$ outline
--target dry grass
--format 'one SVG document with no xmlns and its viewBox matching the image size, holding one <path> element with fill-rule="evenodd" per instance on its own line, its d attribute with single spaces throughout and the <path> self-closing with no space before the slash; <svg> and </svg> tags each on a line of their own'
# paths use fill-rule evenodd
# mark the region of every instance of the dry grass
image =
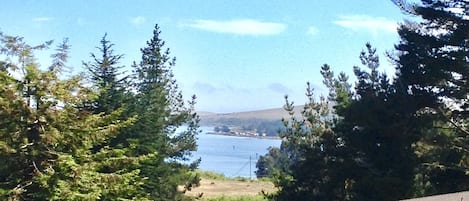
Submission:
<svg viewBox="0 0 469 201">
<path fill-rule="evenodd" d="M 252 196 L 259 195 L 263 191 L 267 193 L 275 192 L 277 190 L 272 183 L 267 181 L 253 181 L 223 180 L 205 179 L 203 178 L 200 183 L 200 186 L 192 189 L 191 191 L 187 191 L 185 195 L 194 196 L 198 196 L 202 194 L 202 198 L 211 198 L 223 196 Z"/>
<path fill-rule="evenodd" d="M 448 194 L 438 195 L 426 197 L 412 199 L 404 200 L 401 201 L 468 201 L 469 199 L 469 191 L 463 191 L 465 192 L 452 193 Z"/>
</svg>

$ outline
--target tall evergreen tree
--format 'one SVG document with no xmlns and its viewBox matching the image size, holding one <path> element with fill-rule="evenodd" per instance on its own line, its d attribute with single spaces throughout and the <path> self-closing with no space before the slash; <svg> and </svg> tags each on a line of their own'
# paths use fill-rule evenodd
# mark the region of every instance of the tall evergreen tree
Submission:
<svg viewBox="0 0 469 201">
<path fill-rule="evenodd" d="M 192 151 L 196 150 L 196 135 L 200 132 L 198 128 L 199 116 L 194 112 L 195 96 L 186 104 L 174 78 L 172 70 L 175 64 L 175 58 L 171 58 L 169 49 L 164 49 L 164 42 L 160 37 L 160 31 L 158 25 L 156 25 L 153 33 L 153 37 L 147 42 L 147 46 L 141 49 L 142 58 L 139 64 L 133 64 L 136 94 L 132 108 L 132 112 L 138 116 L 136 123 L 128 132 L 132 139 L 129 142 L 131 146 L 135 146 L 133 154 L 137 155 L 144 154 L 155 153 L 155 156 L 145 161 L 140 175 L 149 179 L 144 185 L 151 198 L 157 200 L 170 200 L 179 199 L 180 194 L 177 191 L 177 186 L 181 184 L 186 184 L 189 188 L 193 183 L 194 178 L 188 171 L 197 167 L 198 161 L 189 164 L 181 162 L 187 160 Z M 182 124 L 188 127 L 183 131 L 176 131 Z"/>
<path fill-rule="evenodd" d="M 379 60 L 375 49 L 368 43 L 366 49 L 360 53 L 360 60 L 367 70 L 363 70 L 358 67 L 354 67 L 357 82 L 353 93 L 346 75 L 342 73 L 336 78 L 328 65 L 322 65 L 321 70 L 324 85 L 329 89 L 328 99 L 322 98 L 318 103 L 313 100 L 312 89 L 308 88 L 306 93 L 310 101 L 305 105 L 301 119 L 292 118 L 285 123 L 286 132 L 281 134 L 283 139 L 280 151 L 287 155 L 288 167 L 277 176 L 276 184 L 282 189 L 273 198 L 280 200 L 394 200 L 406 198 L 412 195 L 414 175 L 416 164 L 414 151 L 412 147 L 419 138 L 420 134 L 419 124 L 414 125 L 412 101 L 404 98 L 389 80 L 386 75 L 378 72 Z M 292 103 L 287 102 L 286 107 L 287 111 L 292 111 Z M 411 104 L 406 107 L 401 107 L 402 104 Z M 277 160 L 284 160 L 281 156 Z"/>
<path fill-rule="evenodd" d="M 128 157 L 123 154 L 126 150 L 105 147 L 91 154 L 92 147 L 114 137 L 120 129 L 131 125 L 132 119 L 125 121 L 115 121 L 121 111 L 116 111 L 106 115 L 92 114 L 82 107 L 84 103 L 89 102 L 94 95 L 88 88 L 82 85 L 82 77 L 74 76 L 64 79 L 60 79 L 60 73 L 63 69 L 67 59 L 68 46 L 66 41 L 59 46 L 57 53 L 53 55 L 53 64 L 46 70 L 39 68 L 39 64 L 35 62 L 34 52 L 48 47 L 50 43 L 34 46 L 27 45 L 21 37 L 14 37 L 0 34 L 0 50 L 5 59 L 2 63 L 0 75 L 0 161 L 0 199 L 5 200 L 118 200 L 131 199 L 144 200 L 146 196 L 140 196 L 139 190 L 143 180 L 139 175 L 139 170 L 128 170 L 147 157 Z"/>
<path fill-rule="evenodd" d="M 379 61 L 376 51 L 368 44 L 360 56 L 362 63 L 368 70 L 363 70 L 358 67 L 353 67 L 356 78 L 355 91 L 350 94 L 349 85 L 343 82 L 344 78 L 335 78 L 327 65 L 323 66 L 321 72 L 324 78 L 324 83 L 329 89 L 329 100 L 334 102 L 331 120 L 321 117 L 324 111 L 320 104 L 313 107 L 306 106 L 301 119 L 292 118 L 285 123 L 286 130 L 280 150 L 282 154 L 268 155 L 266 159 L 277 157 L 281 159 L 287 158 L 288 165 L 275 182 L 281 190 L 272 198 L 280 200 L 397 200 L 411 197 L 459 191 L 468 189 L 468 122 L 468 72 L 469 2 L 450 0 L 422 0 L 422 4 L 412 4 L 404 1 L 394 0 L 406 12 L 423 18 L 420 22 L 406 22 L 400 26 L 399 31 L 402 41 L 396 46 L 397 54 L 391 58 L 396 62 L 397 74 L 393 81 L 378 71 Z M 287 102 L 287 111 L 291 111 L 292 104 Z M 277 171 L 283 168 L 272 168 Z"/>
<path fill-rule="evenodd" d="M 90 79 L 98 92 L 98 98 L 91 104 L 92 110 L 96 113 L 100 113 L 102 112 L 108 114 L 122 107 L 124 103 L 124 95 L 125 91 L 126 77 L 122 75 L 122 70 L 123 66 L 118 66 L 120 61 L 123 57 L 123 55 L 118 55 L 114 54 L 113 45 L 107 38 L 107 34 L 105 34 L 100 41 L 100 47 L 96 47 L 100 52 L 100 57 L 93 53 L 91 53 L 92 62 L 83 62 L 83 64 L 89 72 Z"/>
<path fill-rule="evenodd" d="M 379 65 L 379 58 L 375 50 L 370 44 L 366 44 L 366 49 L 360 53 L 359 57 L 365 70 L 355 66 L 354 72 L 357 79 L 353 101 L 339 114 L 342 118 L 335 131 L 341 133 L 345 144 L 353 154 L 356 169 L 353 188 L 354 200 L 399 200 L 410 196 L 413 182 L 415 163 L 415 157 L 412 147 L 420 135 L 417 123 L 412 119 L 413 113 L 408 108 L 412 106 L 412 102 L 405 97 L 401 95 L 385 74 L 378 71 Z"/>
<path fill-rule="evenodd" d="M 468 189 L 469 149 L 467 145 L 469 141 L 469 115 L 469 41 L 469 2 L 453 0 L 422 0 L 420 4 L 413 4 L 396 0 L 395 2 L 407 13 L 421 18 L 420 22 L 406 22 L 400 26 L 398 32 L 401 38 L 400 44 L 396 45 L 397 54 L 394 58 L 397 66 L 398 74 L 398 84 L 403 88 L 403 92 L 416 100 L 414 113 L 417 118 L 431 123 L 425 130 L 425 134 L 415 147 L 417 153 L 421 161 L 421 166 L 419 179 L 422 186 L 426 186 L 420 194 L 442 193 Z"/>
<path fill-rule="evenodd" d="M 269 175 L 274 178 L 275 185 L 279 187 L 280 191 L 272 195 L 267 196 L 274 200 L 348 200 L 352 197 L 351 190 L 351 175 L 349 170 L 354 169 L 350 155 L 341 137 L 334 130 L 335 124 L 339 120 L 333 109 L 330 101 L 338 101 L 335 102 L 338 109 L 346 106 L 350 100 L 350 86 L 347 82 L 347 78 L 342 74 L 339 78 L 335 78 L 328 65 L 324 65 L 321 72 L 323 75 L 325 84 L 330 90 L 328 99 L 321 97 L 319 101 L 316 101 L 312 89 L 308 83 L 306 94 L 309 100 L 304 106 L 300 118 L 295 117 L 293 103 L 286 99 L 285 110 L 290 113 L 291 117 L 283 120 L 285 128 L 284 132 L 278 133 L 282 139 L 282 143 L 279 151 L 272 149 L 267 155 L 262 157 L 256 166 L 265 168 L 265 164 L 268 169 L 259 169 L 260 172 Z M 273 160 L 273 162 L 266 163 L 266 160 Z"/>
</svg>

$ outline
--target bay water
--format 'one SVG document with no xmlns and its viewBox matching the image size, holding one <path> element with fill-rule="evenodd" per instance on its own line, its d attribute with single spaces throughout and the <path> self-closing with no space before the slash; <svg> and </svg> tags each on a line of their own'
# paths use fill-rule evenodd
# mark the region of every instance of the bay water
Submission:
<svg viewBox="0 0 469 201">
<path fill-rule="evenodd" d="M 259 157 L 267 153 L 269 147 L 280 147 L 281 139 L 272 139 L 249 137 L 245 137 L 231 136 L 208 134 L 208 132 L 213 132 L 213 127 L 201 127 L 202 133 L 198 135 L 198 150 L 193 153 L 193 159 L 201 158 L 199 169 L 206 171 L 211 171 L 224 174 L 227 177 L 234 177 L 255 178 L 256 163 Z"/>
</svg>

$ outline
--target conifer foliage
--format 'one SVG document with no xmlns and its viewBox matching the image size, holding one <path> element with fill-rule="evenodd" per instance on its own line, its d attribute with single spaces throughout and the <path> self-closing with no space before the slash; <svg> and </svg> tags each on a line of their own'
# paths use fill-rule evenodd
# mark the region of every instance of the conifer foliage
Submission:
<svg viewBox="0 0 469 201">
<path fill-rule="evenodd" d="M 415 109 L 416 117 L 422 121 L 430 122 L 431 126 L 427 127 L 422 139 L 414 146 L 421 162 L 418 178 L 422 187 L 420 193 L 452 192 L 468 189 L 469 151 L 467 145 L 469 141 L 469 11 L 469 1 L 443 0 L 425 0 L 419 5 L 406 4 L 403 8 L 408 14 L 422 18 L 420 22 L 408 22 L 401 25 L 398 31 L 401 38 L 400 43 L 396 45 L 397 55 L 393 57 L 397 65 L 399 84 L 406 87 L 408 95 L 415 98 Z"/>
<path fill-rule="evenodd" d="M 107 114 L 122 107 L 125 102 L 124 96 L 127 76 L 123 75 L 122 68 L 125 66 L 120 66 L 120 61 L 124 55 L 115 55 L 113 48 L 114 45 L 107 39 L 107 34 L 105 34 L 100 41 L 100 46 L 96 48 L 101 52 L 99 56 L 94 53 L 90 53 L 92 61 L 88 62 L 83 62 L 84 67 L 88 70 L 89 78 L 88 78 L 93 84 L 98 96 L 90 106 L 92 111 L 95 113 L 103 113 Z"/>
<path fill-rule="evenodd" d="M 99 49 L 101 56 L 91 55 L 92 61 L 84 64 L 92 81 L 90 85 L 82 74 L 75 76 L 67 76 L 63 74 L 68 55 L 69 47 L 67 40 L 60 44 L 52 56 L 53 63 L 47 69 L 39 65 L 34 56 L 35 52 L 48 48 L 52 41 L 36 46 L 31 46 L 25 43 L 23 38 L 0 34 L 0 52 L 4 58 L 0 64 L 0 200 L 178 200 L 184 198 L 177 186 L 182 185 L 188 189 L 199 182 L 198 176 L 191 171 L 198 166 L 198 161 L 188 163 L 190 152 L 196 150 L 196 136 L 199 132 L 198 125 L 199 119 L 194 111 L 195 95 L 188 103 L 184 100 L 172 73 L 174 62 L 160 37 L 159 27 L 155 26 L 154 36 L 142 50 L 142 61 L 134 66 L 133 82 L 128 82 L 119 65 L 122 55 L 113 54 L 113 44 L 104 36 L 101 41 Z"/>
<path fill-rule="evenodd" d="M 139 185 L 138 171 L 122 172 L 99 172 L 100 168 L 125 161 L 129 163 L 138 163 L 139 158 L 129 158 L 121 154 L 121 150 L 104 148 L 93 154 L 90 152 L 90 148 L 115 136 L 118 130 L 131 124 L 132 120 L 120 121 L 115 120 L 120 111 L 116 111 L 108 115 L 93 115 L 88 111 L 80 109 L 84 103 L 91 100 L 95 95 L 81 83 L 82 79 L 79 75 L 67 78 L 59 78 L 67 58 L 67 54 L 54 54 L 54 64 L 46 70 L 42 70 L 35 61 L 34 52 L 48 47 L 49 43 L 36 46 L 31 46 L 25 43 L 23 38 L 9 36 L 1 34 L 1 50 L 7 59 L 2 62 L 0 107 L 1 122 L 0 141 L 1 148 L 0 181 L 0 196 L 2 200 L 97 200 L 111 196 L 117 199 L 137 197 L 135 193 Z M 59 52 L 66 53 L 69 47 L 65 42 L 58 47 Z"/>
<path fill-rule="evenodd" d="M 404 0 L 394 0 L 404 12 L 421 18 L 419 22 L 406 22 L 400 25 L 398 30 L 401 40 L 395 47 L 397 51 L 388 55 L 396 67 L 396 76 L 391 79 L 378 69 L 380 62 L 375 50 L 369 43 L 358 57 L 365 68 L 354 67 L 354 73 L 357 81 L 352 91 L 343 72 L 337 78 L 326 64 L 320 69 L 324 79 L 323 83 L 330 90 L 327 98 L 320 98 L 318 102 L 312 101 L 312 91 L 308 85 L 306 92 L 309 101 L 305 106 L 300 118 L 293 116 L 285 121 L 285 132 L 280 132 L 282 144 L 279 150 L 272 150 L 258 162 L 259 173 L 272 177 L 280 191 L 267 197 L 276 200 L 398 200 L 414 197 L 468 190 L 469 176 L 468 119 L 469 92 L 468 88 L 469 56 L 468 48 L 469 36 L 469 2 L 452 0 L 422 0 L 420 4 L 410 3 Z M 287 101 L 285 108 L 287 112 L 293 112 L 293 104 Z"/>
<path fill-rule="evenodd" d="M 130 114 L 138 115 L 137 120 L 132 128 L 127 131 L 125 136 L 131 136 L 128 140 L 129 146 L 135 147 L 131 155 L 154 154 L 154 157 L 145 160 L 141 170 L 141 176 L 149 179 L 144 186 L 152 199 L 159 200 L 164 199 L 171 200 L 178 199 L 176 190 L 177 185 L 186 182 L 186 188 L 196 184 L 198 180 L 194 175 L 188 174 L 188 170 L 193 169 L 198 166 L 198 161 L 188 164 L 182 164 L 181 161 L 187 161 L 191 151 L 196 151 L 196 136 L 199 132 L 198 127 L 199 119 L 194 110 L 195 95 L 189 102 L 185 102 L 174 78 L 172 69 L 175 65 L 175 58 L 170 57 L 170 50 L 164 47 L 165 43 L 160 37 L 161 32 L 156 24 L 151 40 L 147 41 L 147 46 L 141 49 L 142 57 L 139 63 L 133 65 L 134 77 L 133 87 L 137 90 L 131 105 Z M 187 129 L 176 133 L 176 129 L 182 125 L 187 125 Z"/>
</svg>

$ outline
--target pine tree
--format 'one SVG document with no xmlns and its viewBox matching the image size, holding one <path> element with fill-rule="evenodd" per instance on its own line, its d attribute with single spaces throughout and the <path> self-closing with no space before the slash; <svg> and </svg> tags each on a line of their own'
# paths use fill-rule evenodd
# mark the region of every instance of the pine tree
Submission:
<svg viewBox="0 0 469 201">
<path fill-rule="evenodd" d="M 0 71 L 0 161 L 0 199 L 5 200 L 110 200 L 129 199 L 144 200 L 145 196 L 138 193 L 143 180 L 132 166 L 138 166 L 139 162 L 149 157 L 128 157 L 123 154 L 127 150 L 104 147 L 91 154 L 92 147 L 116 136 L 119 130 L 132 124 L 132 119 L 117 122 L 116 118 L 121 111 L 116 111 L 106 115 L 93 113 L 81 107 L 95 96 L 90 89 L 82 85 L 82 76 L 74 76 L 67 78 L 59 78 L 67 60 L 69 47 L 66 40 L 57 48 L 57 53 L 53 55 L 53 63 L 46 71 L 40 68 L 34 57 L 34 52 L 48 47 L 51 42 L 36 46 L 31 46 L 25 43 L 22 37 L 14 37 L 0 34 L 0 49 L 5 59 L 2 63 L 2 71 Z"/>
<path fill-rule="evenodd" d="M 347 105 L 349 94 L 349 85 L 345 76 L 342 74 L 339 79 L 335 78 L 328 65 L 324 65 L 322 71 L 325 85 L 329 87 L 329 98 L 320 97 L 319 101 L 315 100 L 313 90 L 308 83 L 306 94 L 309 101 L 304 106 L 300 118 L 295 117 L 293 102 L 289 102 L 286 96 L 286 103 L 284 108 L 292 117 L 283 120 L 284 124 L 285 130 L 278 135 L 282 138 L 282 142 L 279 152 L 272 150 L 265 156 L 261 159 L 274 160 L 266 165 L 272 165 L 265 174 L 271 175 L 274 179 L 274 184 L 279 187 L 280 191 L 272 195 L 267 196 L 274 200 L 348 200 L 351 196 L 351 181 L 350 170 L 353 169 L 350 155 L 341 138 L 334 130 L 335 124 L 339 120 L 331 107 L 330 101 L 336 101 L 338 107 Z M 261 160 L 258 166 L 262 167 L 264 160 Z"/>
<path fill-rule="evenodd" d="M 279 200 L 394 200 L 406 198 L 412 195 L 412 191 L 416 162 L 416 158 L 412 147 L 421 135 L 420 129 L 424 124 L 413 119 L 413 102 L 404 97 L 386 75 L 378 72 L 379 62 L 376 50 L 368 43 L 365 50 L 361 52 L 359 57 L 367 71 L 357 67 L 353 67 L 357 80 L 354 93 L 347 81 L 348 77 L 342 72 L 336 78 L 327 63 L 320 68 L 324 79 L 323 83 L 329 90 L 328 98 L 320 98 L 319 103 L 314 100 L 312 89 L 308 87 L 306 93 L 309 101 L 305 106 L 300 119 L 294 118 L 285 121 L 286 132 L 280 134 L 283 138 L 280 152 L 287 157 L 287 168 L 270 168 L 280 172 L 274 181 L 281 189 L 273 198 Z M 285 110 L 293 112 L 293 103 L 287 102 Z M 400 106 L 404 104 L 411 104 L 405 108 Z M 283 160 L 283 157 L 277 157 L 276 161 Z M 269 155 L 265 157 L 274 157 L 274 155 Z"/>
<path fill-rule="evenodd" d="M 419 126 L 414 120 L 412 110 L 407 110 L 413 103 L 401 95 L 400 90 L 388 79 L 387 75 L 378 71 L 379 65 L 379 58 L 374 48 L 370 44 L 366 44 L 366 49 L 359 54 L 362 65 L 367 69 L 363 70 L 359 66 L 354 66 L 354 72 L 357 79 L 355 86 L 355 92 L 351 101 L 342 111 L 340 115 L 342 119 L 337 125 L 335 131 L 340 133 L 345 144 L 353 154 L 355 166 L 353 182 L 354 200 L 397 200 L 409 197 L 411 193 L 412 180 L 414 176 L 415 158 L 412 147 L 420 135 Z"/>
<path fill-rule="evenodd" d="M 397 55 L 390 57 L 396 62 L 397 72 L 396 77 L 391 81 L 387 75 L 378 71 L 379 59 L 374 48 L 367 44 L 366 49 L 359 56 L 367 71 L 354 66 L 354 72 L 357 79 L 354 92 L 351 92 L 344 75 L 335 78 L 329 66 L 325 65 L 321 68 L 325 86 L 329 88 L 328 100 L 333 102 L 332 111 L 325 110 L 323 98 L 318 104 L 313 101 L 306 105 L 300 119 L 291 118 L 285 122 L 286 132 L 282 134 L 283 140 L 280 152 L 287 157 L 287 168 L 272 168 L 281 172 L 274 180 L 280 191 L 270 197 L 279 200 L 397 200 L 412 197 L 465 190 L 468 189 L 468 120 L 468 87 L 467 83 L 468 63 L 468 11 L 469 6 L 467 1 L 434 0 L 423 0 L 421 5 L 394 0 L 404 11 L 423 18 L 419 23 L 407 22 L 401 25 L 399 31 L 402 40 L 396 47 Z M 292 104 L 287 101 L 286 110 L 293 113 Z M 269 160 L 277 155 L 272 154 L 265 157 Z M 311 89 L 306 93 L 309 98 Z"/>
<path fill-rule="evenodd" d="M 281 174 L 281 172 L 286 172 L 290 164 L 285 152 L 276 147 L 270 147 L 268 148 L 268 152 L 265 156 L 260 156 L 257 162 L 256 161 L 256 166 L 257 170 L 255 171 L 257 178 L 262 178 L 266 177 L 271 178 L 275 177 L 277 175 Z"/>
<path fill-rule="evenodd" d="M 467 172 L 469 168 L 468 156 L 469 150 L 467 146 L 469 140 L 468 120 L 469 108 L 469 62 L 468 58 L 469 52 L 469 2 L 452 0 L 425 0 L 418 4 L 411 4 L 404 1 L 394 1 L 408 14 L 422 18 L 420 22 L 407 22 L 401 25 L 398 31 L 401 38 L 400 43 L 396 45 L 397 54 L 394 58 L 398 72 L 398 84 L 403 88 L 403 92 L 414 99 L 415 106 L 414 113 L 417 118 L 430 124 L 422 130 L 423 134 L 419 142 L 414 146 L 421 163 L 418 179 L 418 183 L 421 188 L 419 194 L 443 193 L 469 189 Z"/>
<path fill-rule="evenodd" d="M 145 191 L 149 193 L 151 199 L 160 200 L 172 200 L 179 199 L 180 193 L 176 191 L 178 185 L 184 184 L 188 187 L 194 185 L 194 176 L 188 171 L 197 167 L 198 161 L 188 164 L 183 164 L 182 161 L 187 161 L 192 151 L 196 150 L 196 135 L 200 132 L 198 128 L 199 119 L 198 115 L 194 112 L 195 96 L 186 104 L 178 87 L 171 69 L 175 66 L 175 58 L 171 58 L 169 49 L 164 49 L 164 42 L 160 37 L 160 31 L 157 24 L 153 33 L 153 37 L 147 42 L 147 46 L 141 49 L 142 57 L 140 63 L 133 65 L 136 92 L 134 102 L 131 107 L 134 114 L 139 115 L 135 124 L 127 133 L 131 138 L 128 143 L 135 148 L 131 154 L 136 155 L 148 154 L 155 153 L 154 157 L 150 158 L 143 164 L 140 175 L 148 179 L 144 185 Z M 176 132 L 176 129 L 183 125 L 187 125 L 187 130 Z"/>
<path fill-rule="evenodd" d="M 108 114 L 122 107 L 125 102 L 124 98 L 126 79 L 128 77 L 122 76 L 123 72 L 119 72 L 124 66 L 118 66 L 120 61 L 123 57 L 123 55 L 114 55 L 113 45 L 107 38 L 107 34 L 105 34 L 100 41 L 100 47 L 96 47 L 100 52 L 101 56 L 99 57 L 92 53 L 91 54 L 92 61 L 87 63 L 83 62 L 84 67 L 89 71 L 90 79 L 96 88 L 99 97 L 91 104 L 92 110 L 96 113 L 103 113 Z"/>
<path fill-rule="evenodd" d="M 439 108 L 452 113 L 451 119 L 455 125 L 454 126 L 462 132 L 468 133 L 463 125 L 457 126 L 459 122 L 454 119 L 466 117 L 469 109 L 468 96 L 468 79 L 469 66 L 467 56 L 469 53 L 468 43 L 469 31 L 468 9 L 469 5 L 468 1 L 440 0 L 424 0 L 421 5 L 415 5 L 410 9 L 402 8 L 410 14 L 415 15 L 424 19 L 421 23 L 409 22 L 400 25 L 399 32 L 402 41 L 395 48 L 399 51 L 396 60 L 398 67 L 398 71 L 402 84 L 410 87 L 412 94 L 426 97 L 429 101 L 422 103 L 421 107 Z M 441 100 L 442 97 L 447 100 Z"/>
</svg>

